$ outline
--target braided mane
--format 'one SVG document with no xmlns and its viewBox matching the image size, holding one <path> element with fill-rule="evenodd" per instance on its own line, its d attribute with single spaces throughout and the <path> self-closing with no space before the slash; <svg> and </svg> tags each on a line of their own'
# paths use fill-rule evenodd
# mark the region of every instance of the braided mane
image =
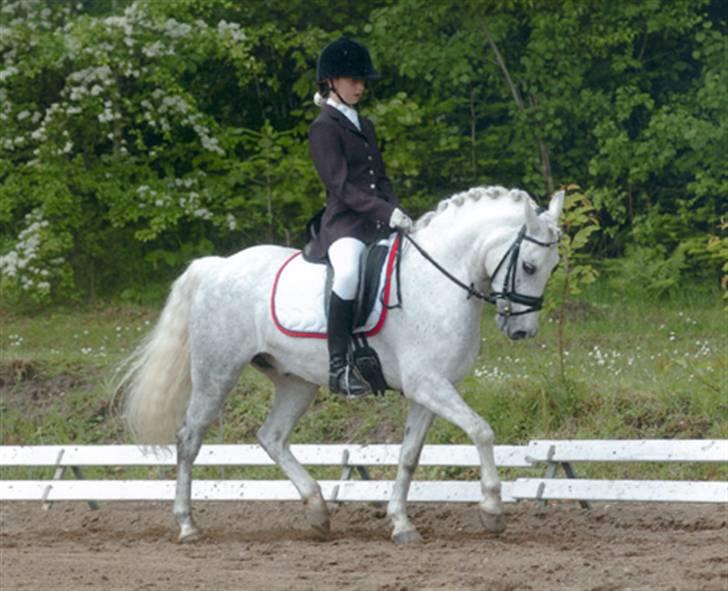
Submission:
<svg viewBox="0 0 728 591">
<path fill-rule="evenodd" d="M 486 198 L 496 200 L 506 196 L 511 198 L 515 202 L 519 202 L 524 199 L 532 199 L 525 191 L 518 189 L 510 189 L 500 186 L 489 186 L 487 187 L 475 187 L 463 192 L 458 193 L 439 202 L 436 208 L 420 217 L 416 222 L 415 229 L 420 229 L 429 225 L 433 219 L 445 211 L 454 207 L 459 207 L 467 203 L 477 202 Z"/>
</svg>

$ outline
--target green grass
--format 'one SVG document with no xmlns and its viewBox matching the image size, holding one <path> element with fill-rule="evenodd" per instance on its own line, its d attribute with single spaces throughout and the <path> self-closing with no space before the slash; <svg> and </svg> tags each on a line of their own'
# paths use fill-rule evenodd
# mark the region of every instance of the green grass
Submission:
<svg viewBox="0 0 728 591">
<path fill-rule="evenodd" d="M 487 326 L 487 343 L 472 376 L 465 381 L 463 392 L 471 404 L 500 427 L 501 436 L 509 440 L 538 437 L 728 437 L 728 400 L 725 385 L 725 321 L 720 307 L 703 304 L 688 308 L 668 303 L 644 305 L 635 302 L 619 305 L 590 304 L 576 309 L 575 318 L 567 322 L 562 365 L 556 323 L 547 319 L 537 339 L 521 342 L 498 341 L 496 333 Z"/>
<path fill-rule="evenodd" d="M 726 319 L 718 294 L 689 294 L 677 300 L 651 301 L 634 297 L 622 302 L 613 292 L 595 289 L 568 308 L 564 336 L 559 339 L 559 322 L 543 311 L 541 332 L 534 340 L 511 342 L 497 331 L 489 308 L 483 316 L 482 350 L 471 375 L 459 386 L 468 403 L 492 424 L 498 443 L 519 443 L 536 438 L 728 438 L 728 400 L 725 347 Z M 160 309 L 123 305 L 82 311 L 61 309 L 40 314 L 0 313 L 0 444 L 104 443 L 125 442 L 124 433 L 110 406 L 113 371 L 153 323 Z M 400 442 L 407 403 L 399 394 L 349 401 L 322 392 L 293 435 L 293 442 Z M 252 442 L 268 410 L 271 393 L 269 383 L 252 369 L 247 369 L 227 403 L 223 419 L 209 431 L 207 442 Z M 727 475 L 723 466 L 684 467 L 674 465 L 655 468 L 662 477 L 705 476 Z M 431 443 L 467 443 L 466 436 L 452 425 L 437 419 L 427 439 Z M 587 468 L 595 473 L 628 475 L 644 467 L 624 466 Z M 469 476 L 468 471 L 443 469 L 439 472 L 451 476 Z"/>
</svg>

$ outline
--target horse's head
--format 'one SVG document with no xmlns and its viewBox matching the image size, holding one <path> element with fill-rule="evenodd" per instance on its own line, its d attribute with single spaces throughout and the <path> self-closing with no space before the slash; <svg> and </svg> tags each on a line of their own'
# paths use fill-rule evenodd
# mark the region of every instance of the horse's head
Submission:
<svg viewBox="0 0 728 591">
<path fill-rule="evenodd" d="M 534 337 L 538 331 L 538 311 L 542 305 L 545 286 L 559 259 L 558 250 L 559 233 L 558 222 L 564 200 L 564 192 L 560 191 L 552 196 L 548 209 L 541 212 L 536 211 L 530 199 L 523 199 L 525 221 L 489 274 L 491 281 L 492 296 L 496 301 L 496 323 L 503 333 L 513 340 Z"/>
</svg>

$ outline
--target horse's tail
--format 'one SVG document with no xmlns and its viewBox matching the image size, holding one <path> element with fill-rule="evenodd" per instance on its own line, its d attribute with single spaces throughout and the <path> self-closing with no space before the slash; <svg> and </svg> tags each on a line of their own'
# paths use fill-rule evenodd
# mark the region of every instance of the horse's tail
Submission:
<svg viewBox="0 0 728 591">
<path fill-rule="evenodd" d="M 191 303 L 198 283 L 193 263 L 175 282 L 157 324 L 152 331 L 126 361 L 122 367 L 125 371 L 116 388 L 116 392 L 121 392 L 123 397 L 123 419 L 134 440 L 139 443 L 157 445 L 171 443 L 182 420 L 190 397 L 191 389 L 189 333 L 188 329 Z"/>
</svg>

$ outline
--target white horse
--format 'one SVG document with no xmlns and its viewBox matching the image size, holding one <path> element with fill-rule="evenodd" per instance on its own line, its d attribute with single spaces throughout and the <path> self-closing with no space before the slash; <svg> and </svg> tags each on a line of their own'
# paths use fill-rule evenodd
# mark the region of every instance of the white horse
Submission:
<svg viewBox="0 0 728 591">
<path fill-rule="evenodd" d="M 378 351 L 387 383 L 404 394 L 410 404 L 393 493 L 387 507 L 395 543 L 413 542 L 422 539 L 406 515 L 406 496 L 428 430 L 436 414 L 461 428 L 472 439 L 480 458 L 482 495 L 480 513 L 484 528 L 495 533 L 506 529 L 493 449 L 494 435 L 490 425 L 467 405 L 453 386 L 467 375 L 479 352 L 482 299 L 469 296 L 489 294 L 496 304 L 498 326 L 511 340 L 535 336 L 538 329 L 538 311 L 546 283 L 558 260 L 559 218 L 565 197 L 562 191 L 554 195 L 547 210 L 539 211 L 526 192 L 489 186 L 454 195 L 418 220 L 411 235 L 452 277 L 448 277 L 405 240 L 399 276 L 403 307 L 390 310 L 384 327 L 369 343 Z M 295 251 L 277 246 L 254 246 L 227 258 L 207 257 L 195 260 L 175 282 L 156 327 L 130 359 L 130 368 L 120 385 L 124 394 L 124 418 L 139 443 L 162 444 L 177 440 L 177 483 L 174 512 L 180 528 L 179 541 L 188 541 L 200 535 L 191 513 L 191 469 L 208 426 L 216 418 L 245 365 L 250 363 L 274 382 L 275 394 L 270 414 L 256 435 L 260 443 L 296 487 L 303 500 L 308 523 L 321 534 L 329 532 L 329 515 L 320 487 L 290 451 L 288 441 L 294 427 L 314 399 L 320 386 L 328 383 L 328 354 L 325 340 L 287 337 L 275 328 L 268 303 L 277 269 Z M 460 288 L 471 285 L 469 294 Z"/>
</svg>

